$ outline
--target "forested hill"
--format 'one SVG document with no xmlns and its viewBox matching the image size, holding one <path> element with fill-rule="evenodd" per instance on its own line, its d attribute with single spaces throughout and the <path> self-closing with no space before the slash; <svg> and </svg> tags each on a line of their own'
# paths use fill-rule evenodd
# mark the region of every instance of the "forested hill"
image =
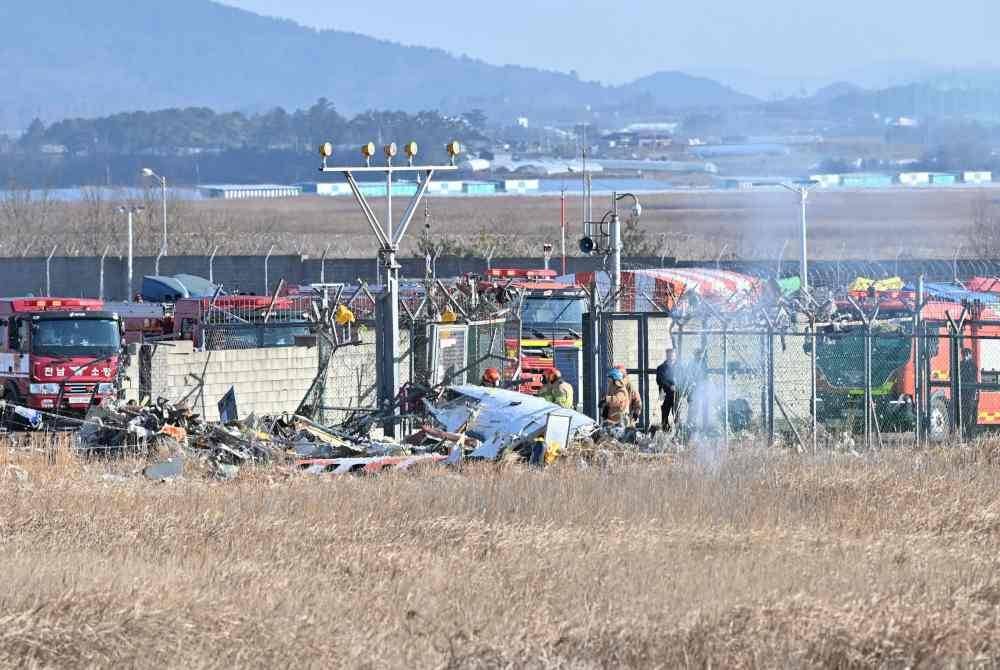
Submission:
<svg viewBox="0 0 1000 670">
<path fill-rule="evenodd" d="M 285 20 L 268 18 L 206 0 L 88 0 L 2 0 L 0 10 L 0 130 L 25 127 L 36 116 L 48 122 L 68 117 L 95 117 L 126 110 L 197 106 L 223 110 L 262 111 L 280 105 L 286 108 L 306 107 L 321 96 L 332 100 L 343 113 L 354 114 L 368 109 L 437 110 L 451 114 L 479 107 L 494 117 L 555 114 L 590 106 L 641 105 L 648 109 L 741 104 L 753 100 L 713 81 L 676 73 L 619 87 L 607 87 L 562 73 L 522 67 L 498 66 L 428 48 L 409 47 L 346 32 L 313 30 Z"/>
</svg>

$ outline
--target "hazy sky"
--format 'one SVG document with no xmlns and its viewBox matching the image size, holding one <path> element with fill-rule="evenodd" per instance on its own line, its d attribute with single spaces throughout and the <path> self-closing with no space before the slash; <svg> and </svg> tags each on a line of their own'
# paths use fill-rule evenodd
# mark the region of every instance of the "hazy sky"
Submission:
<svg viewBox="0 0 1000 670">
<path fill-rule="evenodd" d="M 872 64 L 898 63 L 955 66 L 997 63 L 995 34 L 1000 22 L 1000 0 L 960 0 L 956 2 L 931 2 L 927 0 L 828 0 L 817 2 L 798 0 L 711 0 L 679 2 L 675 0 L 505 0 L 489 2 L 446 0 L 385 0 L 348 2 L 344 0 L 224 0 L 228 4 L 265 14 L 290 18 L 305 25 L 354 31 L 409 44 L 433 46 L 500 64 L 514 63 L 567 71 L 576 69 L 583 78 L 618 83 L 658 70 L 679 69 L 726 77 L 737 72 L 805 80 L 852 75 Z"/>
</svg>

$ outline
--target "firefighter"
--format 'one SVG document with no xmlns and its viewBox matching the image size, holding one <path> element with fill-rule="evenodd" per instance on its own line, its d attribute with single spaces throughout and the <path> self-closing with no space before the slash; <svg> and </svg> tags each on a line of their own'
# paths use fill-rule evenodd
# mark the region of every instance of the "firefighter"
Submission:
<svg viewBox="0 0 1000 670">
<path fill-rule="evenodd" d="M 553 368 L 545 372 L 545 383 L 539 392 L 539 397 L 567 409 L 572 409 L 574 405 L 573 390 L 572 386 L 564 381 L 560 370 Z"/>
<path fill-rule="evenodd" d="M 629 379 L 626 366 L 621 363 L 617 363 L 614 367 L 622 373 L 626 391 L 629 396 L 629 413 L 633 423 L 638 423 L 642 415 L 643 403 L 641 396 L 636 388 L 632 386 L 630 379 Z"/>
<path fill-rule="evenodd" d="M 485 370 L 482 376 L 480 384 L 485 387 L 492 388 L 500 388 L 501 384 L 501 376 L 498 369 L 490 367 Z"/>
<path fill-rule="evenodd" d="M 624 376 L 620 370 L 613 368 L 608 373 L 609 382 L 607 393 L 601 404 L 601 417 L 606 423 L 618 425 L 627 425 L 629 417 L 628 411 L 630 403 L 630 399 L 624 383 Z"/>
</svg>

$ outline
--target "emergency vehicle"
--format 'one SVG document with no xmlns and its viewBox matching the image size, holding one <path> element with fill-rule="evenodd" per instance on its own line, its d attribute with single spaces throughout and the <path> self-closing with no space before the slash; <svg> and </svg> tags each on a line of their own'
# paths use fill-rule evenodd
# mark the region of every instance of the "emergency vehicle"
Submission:
<svg viewBox="0 0 1000 670">
<path fill-rule="evenodd" d="M 508 286 L 524 291 L 521 309 L 521 338 L 508 337 L 505 342 L 507 359 L 519 361 L 520 373 L 518 391 L 533 395 L 544 385 L 544 373 L 554 367 L 554 349 L 562 347 L 582 349 L 581 333 L 583 316 L 586 309 L 587 297 L 583 288 L 575 283 L 557 280 L 555 271 L 534 269 L 497 269 L 487 271 L 481 288 L 498 290 Z"/>
<path fill-rule="evenodd" d="M 922 355 L 919 360 L 914 330 L 915 293 L 912 286 L 888 292 L 867 292 L 868 310 L 878 306 L 878 315 L 873 324 L 871 384 L 873 400 L 880 430 L 886 432 L 911 430 L 914 426 L 918 368 L 926 381 L 927 415 L 927 436 L 934 441 L 945 440 L 952 428 L 953 403 L 951 382 L 959 364 L 959 354 L 962 349 L 971 349 L 976 368 L 979 386 L 976 418 L 978 427 L 1000 427 L 1000 313 L 997 309 L 998 296 L 946 284 L 926 284 L 925 289 L 926 303 L 921 311 Z M 821 329 L 817 344 L 817 401 L 819 418 L 825 421 L 841 419 L 856 428 L 863 414 L 865 329 L 862 323 L 853 322 L 849 325 L 835 324 Z M 966 314 L 956 350 L 952 350 L 949 318 L 956 323 Z M 841 305 L 840 311 L 850 314 L 848 305 Z M 977 380 L 963 380 L 974 385 Z"/>
<path fill-rule="evenodd" d="M 306 297 L 277 297 L 245 295 L 230 295 L 211 298 L 182 298 L 172 305 L 136 303 L 121 307 L 125 314 L 126 338 L 129 343 L 162 340 L 191 340 L 197 349 L 216 350 L 295 346 L 296 337 L 307 336 L 311 333 L 311 322 L 307 319 L 313 301 Z"/>
<path fill-rule="evenodd" d="M 118 315 L 107 310 L 99 299 L 40 298 L 0 298 L 0 373 L 4 399 L 23 406 L 59 413 L 84 413 L 92 405 L 97 405 L 116 397 L 122 346 L 122 326 Z"/>
</svg>

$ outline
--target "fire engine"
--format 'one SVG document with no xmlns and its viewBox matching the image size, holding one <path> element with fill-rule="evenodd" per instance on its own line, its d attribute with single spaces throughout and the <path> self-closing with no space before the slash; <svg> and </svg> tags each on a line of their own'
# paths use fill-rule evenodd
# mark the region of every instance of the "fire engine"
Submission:
<svg viewBox="0 0 1000 670">
<path fill-rule="evenodd" d="M 917 396 L 917 371 L 919 366 L 926 384 L 928 437 L 934 441 L 945 440 L 952 427 L 952 400 L 951 381 L 958 365 L 958 352 L 951 349 L 949 317 L 956 323 L 963 313 L 967 316 L 960 332 L 960 348 L 972 350 L 980 385 L 976 413 L 977 426 L 1000 427 L 1000 313 L 996 308 L 997 296 L 972 292 L 960 287 L 928 284 L 928 300 L 920 313 L 923 354 L 918 361 L 914 332 L 915 293 L 911 289 L 866 295 L 871 307 L 878 303 L 878 319 L 873 323 L 871 384 L 876 416 L 883 432 L 911 430 L 914 424 L 914 400 Z M 817 393 L 819 418 L 825 421 L 839 419 L 855 424 L 863 413 L 864 383 L 864 348 L 865 328 L 856 322 L 849 326 L 835 325 L 821 331 L 817 344 Z"/>
<path fill-rule="evenodd" d="M 101 300 L 57 298 L 0 298 L 0 374 L 2 378 L 4 398 L 16 404 L 59 413 L 74 414 L 84 413 L 92 405 L 100 404 L 116 395 L 122 345 L 121 322 L 117 314 L 106 310 Z"/>
<path fill-rule="evenodd" d="M 304 297 L 277 297 L 242 295 L 230 295 L 211 298 L 184 298 L 171 305 L 152 303 L 133 303 L 120 306 L 126 322 L 126 338 L 129 343 L 162 340 L 191 340 L 196 348 L 215 350 L 294 346 L 297 337 L 310 335 L 310 323 L 307 316 L 311 306 L 311 299 Z"/>
<path fill-rule="evenodd" d="M 554 349 L 561 347 L 582 348 L 581 332 L 583 316 L 586 309 L 586 292 L 577 284 L 557 281 L 555 271 L 530 269 L 490 269 L 485 276 L 484 287 L 501 288 L 508 285 L 524 291 L 521 313 L 521 332 L 520 341 L 510 337 L 505 341 L 507 358 L 520 362 L 519 392 L 535 395 L 543 384 L 544 373 L 554 367 Z"/>
</svg>

